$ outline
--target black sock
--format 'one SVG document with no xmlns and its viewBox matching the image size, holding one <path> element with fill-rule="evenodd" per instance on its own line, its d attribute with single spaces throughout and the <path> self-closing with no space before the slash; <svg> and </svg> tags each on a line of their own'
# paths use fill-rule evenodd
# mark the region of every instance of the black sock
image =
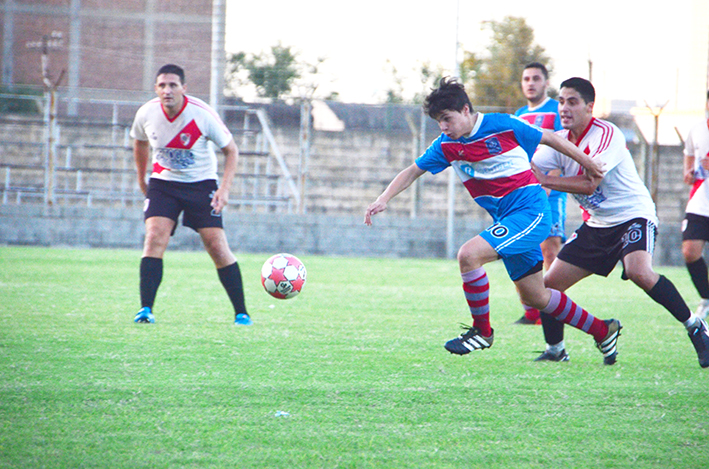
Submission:
<svg viewBox="0 0 709 469">
<path fill-rule="evenodd" d="M 556 319 L 548 313 L 540 312 L 541 321 L 546 344 L 555 345 L 564 340 L 564 323 Z"/>
<path fill-rule="evenodd" d="M 690 263 L 685 263 L 692 281 L 699 295 L 704 299 L 709 299 L 709 276 L 707 266 L 703 258 L 701 256 L 697 261 Z"/>
<path fill-rule="evenodd" d="M 646 292 L 652 299 L 666 308 L 678 321 L 683 322 L 687 321 L 691 315 L 690 310 L 672 282 L 662 275 L 650 291 Z"/>
<path fill-rule="evenodd" d="M 157 291 L 162 279 L 163 271 L 163 262 L 162 258 L 144 257 L 141 259 L 140 270 L 140 287 L 141 307 L 148 307 L 152 308 L 154 303 Z"/>
<path fill-rule="evenodd" d="M 239 267 L 237 261 L 235 263 L 217 270 L 219 278 L 229 297 L 233 305 L 236 314 L 248 314 L 246 310 L 244 296 L 242 279 Z"/>
</svg>

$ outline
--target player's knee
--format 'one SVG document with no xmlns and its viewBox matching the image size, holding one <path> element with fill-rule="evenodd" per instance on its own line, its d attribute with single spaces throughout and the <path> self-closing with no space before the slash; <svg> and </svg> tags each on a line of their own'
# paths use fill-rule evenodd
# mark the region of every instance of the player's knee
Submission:
<svg viewBox="0 0 709 469">
<path fill-rule="evenodd" d="M 625 274 L 628 279 L 641 288 L 646 291 L 649 291 L 656 283 L 658 278 L 658 274 L 651 269 L 637 268 L 636 269 L 630 268 L 631 269 L 626 269 Z"/>
<path fill-rule="evenodd" d="M 692 263 L 697 261 L 702 255 L 703 248 L 698 248 L 692 243 L 683 242 L 682 245 L 682 253 L 686 264 L 687 263 Z"/>
</svg>

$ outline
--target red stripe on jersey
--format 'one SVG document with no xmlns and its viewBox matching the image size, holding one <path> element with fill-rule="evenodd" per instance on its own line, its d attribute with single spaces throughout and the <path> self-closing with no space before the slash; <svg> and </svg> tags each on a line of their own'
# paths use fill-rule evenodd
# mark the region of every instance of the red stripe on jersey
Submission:
<svg viewBox="0 0 709 469">
<path fill-rule="evenodd" d="M 202 135 L 201 131 L 194 120 L 191 120 L 166 146 L 166 148 L 181 149 L 190 149 Z"/>
<path fill-rule="evenodd" d="M 689 199 L 691 199 L 699 188 L 705 181 L 704 179 L 697 179 L 699 180 L 695 180 L 689 194 Z"/>
<path fill-rule="evenodd" d="M 490 180 L 476 179 L 471 179 L 463 183 L 473 198 L 484 196 L 503 197 L 518 188 L 539 183 L 531 170 L 527 170 L 509 177 L 498 178 Z"/>
<path fill-rule="evenodd" d="M 474 162 L 484 160 L 507 152 L 519 146 L 512 130 L 496 134 L 492 134 L 482 139 L 473 141 L 468 143 L 452 142 L 442 142 L 442 148 L 444 155 L 450 162 L 458 160 Z"/>
<path fill-rule="evenodd" d="M 602 129 L 602 133 L 599 145 L 596 150 L 595 155 L 608 149 L 613 135 L 613 131 L 612 127 L 607 124 L 596 119 L 593 119 L 593 122 L 596 127 Z"/>
<path fill-rule="evenodd" d="M 550 130 L 554 130 L 554 126 L 556 115 L 555 113 L 548 113 L 544 112 L 536 113 L 533 112 L 518 116 L 533 125 L 535 125 L 541 128 Z M 539 119 L 542 122 L 538 122 Z"/>
</svg>

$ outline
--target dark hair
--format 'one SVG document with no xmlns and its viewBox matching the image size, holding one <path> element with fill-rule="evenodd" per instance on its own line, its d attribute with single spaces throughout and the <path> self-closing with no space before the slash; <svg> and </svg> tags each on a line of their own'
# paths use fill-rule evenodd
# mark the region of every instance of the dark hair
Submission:
<svg viewBox="0 0 709 469">
<path fill-rule="evenodd" d="M 439 83 L 439 87 L 433 90 L 424 100 L 423 109 L 426 114 L 435 120 L 444 110 L 452 110 L 461 112 L 466 104 L 472 114 L 473 107 L 463 85 L 454 78 L 448 77 L 443 77 Z"/>
<path fill-rule="evenodd" d="M 173 64 L 166 64 L 161 67 L 157 72 L 156 77 L 162 74 L 173 74 L 177 75 L 180 79 L 181 84 L 185 84 L 185 74 L 183 68 L 177 65 Z"/>
<path fill-rule="evenodd" d="M 546 66 L 539 62 L 531 62 L 525 66 L 523 70 L 534 68 L 541 70 L 542 74 L 543 74 L 545 79 L 548 80 L 549 76 Z"/>
<path fill-rule="evenodd" d="M 585 79 L 577 77 L 573 77 L 566 80 L 561 83 L 560 88 L 571 88 L 577 91 L 586 104 L 590 103 L 595 102 L 595 90 L 591 82 Z"/>
<path fill-rule="evenodd" d="M 709 100 L 709 89 L 707 92 L 707 100 Z"/>
</svg>

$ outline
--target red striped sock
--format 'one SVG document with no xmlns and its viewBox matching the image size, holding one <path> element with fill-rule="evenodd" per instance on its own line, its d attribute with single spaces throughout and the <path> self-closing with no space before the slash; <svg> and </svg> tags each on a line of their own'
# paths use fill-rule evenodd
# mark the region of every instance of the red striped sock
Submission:
<svg viewBox="0 0 709 469">
<path fill-rule="evenodd" d="M 477 328 L 482 336 L 487 337 L 492 336 L 492 330 L 489 315 L 489 284 L 487 275 L 483 267 L 462 274 L 464 292 L 473 320 L 473 326 Z"/>
<path fill-rule="evenodd" d="M 601 320 L 592 315 L 575 303 L 562 292 L 550 288 L 551 298 L 548 305 L 540 311 L 550 314 L 558 320 L 570 325 L 587 333 L 593 336 L 596 342 L 600 342 L 604 339 L 608 332 L 608 326 Z"/>
</svg>

